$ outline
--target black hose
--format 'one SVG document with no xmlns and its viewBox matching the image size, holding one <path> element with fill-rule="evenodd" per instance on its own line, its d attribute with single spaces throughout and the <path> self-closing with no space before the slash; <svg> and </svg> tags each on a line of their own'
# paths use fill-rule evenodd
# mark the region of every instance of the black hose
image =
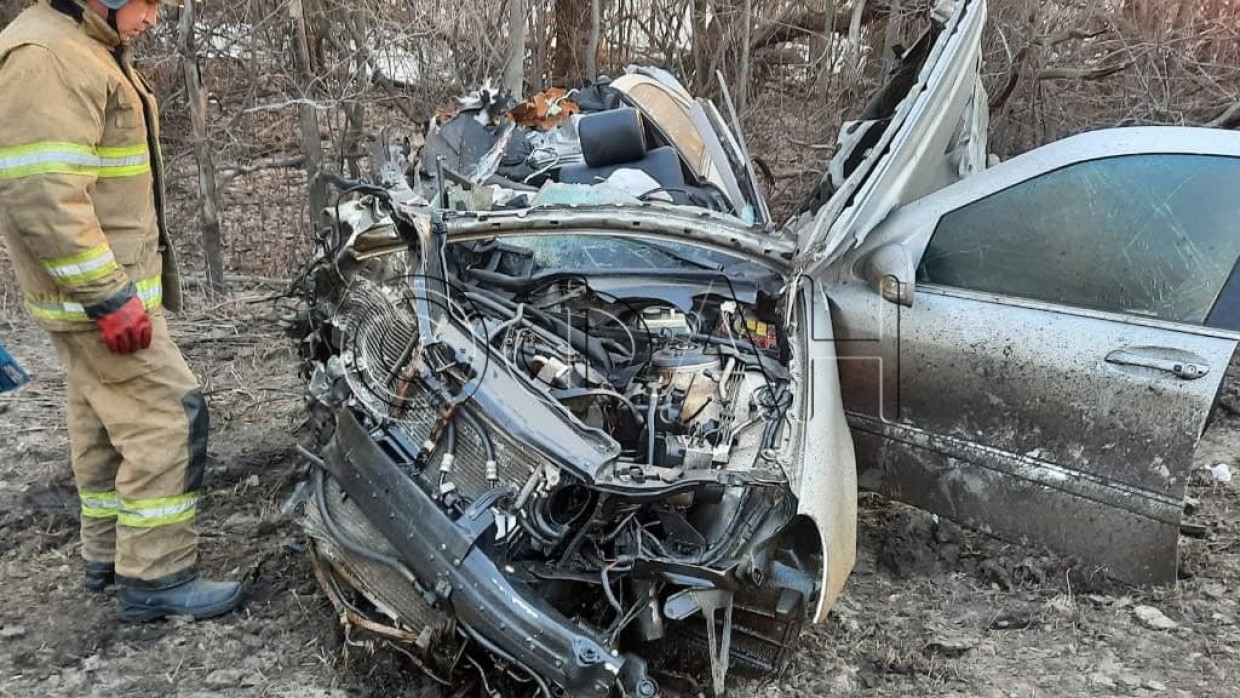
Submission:
<svg viewBox="0 0 1240 698">
<path fill-rule="evenodd" d="M 528 518 L 531 525 L 535 527 L 544 538 L 556 543 L 562 540 L 568 529 L 568 525 L 558 526 L 548 520 L 539 506 L 531 506 Z"/>
<path fill-rule="evenodd" d="M 543 338 L 553 343 L 567 343 L 575 350 L 588 356 L 609 372 L 613 366 L 612 357 L 597 338 L 584 331 L 576 329 L 566 322 L 546 312 L 526 305 L 525 310 L 526 317 L 536 318 L 542 321 L 541 325 L 533 322 L 522 321 Z M 465 294 L 471 300 L 511 318 L 515 315 L 515 310 L 509 309 L 497 298 L 474 290 Z M 469 273 L 474 274 L 480 271 L 470 269 Z"/>
<path fill-rule="evenodd" d="M 515 310 L 510 310 L 494 299 L 478 293 L 467 292 L 466 295 L 469 299 L 494 311 L 499 312 L 510 318 L 515 316 Z M 523 321 L 524 325 L 550 343 L 561 345 L 567 343 L 565 339 L 538 325 L 528 321 Z"/>
<path fill-rule="evenodd" d="M 692 423 L 715 399 L 712 397 L 708 397 L 696 411 L 691 415 L 682 419 L 682 423 L 688 424 Z"/>
<path fill-rule="evenodd" d="M 767 422 L 764 426 L 760 443 L 760 448 L 765 449 L 774 448 L 783 433 L 785 416 L 793 401 L 793 397 L 787 385 L 782 383 L 774 392 L 768 389 L 761 392 L 758 397 L 759 404 L 763 409 Z"/>
<path fill-rule="evenodd" d="M 598 338 L 591 336 L 588 332 L 577 329 L 567 322 L 545 311 L 531 307 L 527 307 L 527 312 L 541 319 L 548 325 L 553 333 L 563 333 L 562 339 L 566 339 L 574 349 L 589 356 L 602 366 L 608 372 L 612 369 L 613 365 L 611 356 L 601 344 Z"/>
<path fill-rule="evenodd" d="M 543 545 L 549 548 L 557 544 L 560 541 L 547 538 L 544 533 L 540 532 L 531 520 L 530 516 L 524 512 L 520 512 L 516 518 L 519 526 L 534 539 Z"/>
<path fill-rule="evenodd" d="M 325 495 L 325 470 L 323 461 L 298 444 L 298 450 L 318 466 L 315 470 L 313 482 L 318 513 L 329 535 L 340 545 L 350 552 L 367 560 L 389 567 L 398 573 L 425 598 L 429 598 L 430 594 L 421 584 L 414 574 L 400 561 L 396 558 L 356 542 L 336 524 L 327 507 Z"/>
<path fill-rule="evenodd" d="M 476 433 L 482 445 L 485 455 L 486 461 L 496 461 L 496 456 L 495 449 L 489 432 L 479 419 L 469 410 L 464 408 L 460 408 L 457 413 Z"/>
<path fill-rule="evenodd" d="M 776 381 L 787 381 L 791 379 L 787 369 L 769 356 L 764 353 L 750 342 L 739 341 L 733 342 L 730 338 L 698 333 L 691 336 L 692 341 L 738 350 L 737 357 L 748 367 L 757 367 L 764 375 L 764 381 L 769 385 Z"/>
<path fill-rule="evenodd" d="M 606 598 L 611 605 L 617 612 L 618 618 L 621 618 L 626 614 L 623 607 L 611 588 L 609 576 L 609 566 L 602 566 L 600 572 L 602 585 Z"/>
</svg>

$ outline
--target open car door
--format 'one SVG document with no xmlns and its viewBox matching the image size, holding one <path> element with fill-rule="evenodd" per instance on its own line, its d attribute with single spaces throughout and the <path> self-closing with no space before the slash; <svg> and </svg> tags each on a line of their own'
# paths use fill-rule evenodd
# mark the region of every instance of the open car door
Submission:
<svg viewBox="0 0 1240 698">
<path fill-rule="evenodd" d="M 1174 581 L 1179 527 L 1192 456 L 1237 343 L 1234 321 L 1223 312 L 1235 287 L 1240 241 L 1234 234 L 1240 203 L 1232 193 L 1240 171 L 1240 134 L 1198 129 L 1152 128 L 1095 132 L 1043 147 L 899 209 L 820 277 L 832 299 L 845 403 L 857 448 L 861 484 L 1008 538 L 1028 540 L 1109 568 L 1116 577 L 1138 584 Z"/>
<path fill-rule="evenodd" d="M 1239 283 L 1234 271 L 1240 244 L 1233 232 L 1240 205 L 1231 191 L 1240 175 L 1240 134 L 1192 129 L 1133 129 L 1089 134 L 1048 146 L 983 172 L 985 96 L 976 85 L 983 2 L 958 0 L 901 98 L 898 71 L 885 90 L 886 117 L 852 126 L 798 228 L 803 283 L 831 307 L 832 329 L 811 334 L 833 338 L 847 417 L 856 447 L 860 485 L 1005 538 L 1039 544 L 1106 568 L 1117 578 L 1142 584 L 1174 581 L 1182 504 L 1193 454 L 1237 341 L 1224 302 Z"/>
</svg>

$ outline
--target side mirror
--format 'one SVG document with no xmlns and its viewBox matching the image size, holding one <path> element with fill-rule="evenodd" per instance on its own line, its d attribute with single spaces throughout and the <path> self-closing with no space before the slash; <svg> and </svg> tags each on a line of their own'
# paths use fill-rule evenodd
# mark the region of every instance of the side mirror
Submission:
<svg viewBox="0 0 1240 698">
<path fill-rule="evenodd" d="M 881 246 L 860 260 L 857 271 L 885 300 L 908 308 L 913 306 L 915 272 L 912 260 L 906 248 L 898 243 L 889 243 Z"/>
</svg>

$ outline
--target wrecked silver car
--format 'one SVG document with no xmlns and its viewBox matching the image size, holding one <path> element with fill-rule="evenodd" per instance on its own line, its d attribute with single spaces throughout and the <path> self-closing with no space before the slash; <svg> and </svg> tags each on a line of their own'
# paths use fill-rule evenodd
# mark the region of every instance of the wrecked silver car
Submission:
<svg viewBox="0 0 1240 698">
<path fill-rule="evenodd" d="M 806 618 L 823 616 L 853 564 L 856 468 L 833 374 L 812 366 L 830 357 L 830 343 L 811 344 L 795 330 L 814 302 L 785 295 L 794 245 L 772 237 L 742 149 L 709 103 L 691 100 L 668 75 L 640 70 L 597 88 L 599 107 L 540 131 L 489 115 L 495 96 L 485 92 L 431 133 L 421 156 L 384 185 L 350 185 L 368 196 L 339 207 L 337 227 L 302 280 L 308 306 L 300 326 L 318 447 L 306 456 L 318 464 L 300 502 L 324 589 L 359 623 L 407 639 L 431 676 L 476 669 L 490 687 L 529 681 L 547 694 L 656 696 L 646 658 L 657 656 L 673 666 L 701 660 L 721 694 L 729 666 L 770 672 L 779 666 Z M 696 153 L 677 143 L 672 134 L 696 139 Z"/>
<path fill-rule="evenodd" d="M 380 137 L 373 183 L 338 182 L 361 198 L 338 204 L 317 256 L 296 283 L 306 305 L 295 326 L 305 364 L 314 445 L 304 451 L 311 473 L 290 504 L 310 536 L 318 581 L 348 623 L 399 642 L 428 674 L 444 684 L 471 674 L 492 694 L 656 696 L 658 671 L 702 666 L 721 695 L 728 670 L 776 671 L 806 622 L 824 619 L 854 565 L 857 482 L 963 522 L 1074 554 L 1135 582 L 1174 579 L 1176 537 L 1189 459 L 1236 341 L 1230 330 L 1205 327 L 1240 250 L 1213 248 L 1230 262 L 1178 303 L 1171 283 L 1103 294 L 1063 273 L 1052 298 L 1034 294 L 1030 266 L 985 263 L 991 242 L 1058 250 L 1072 244 L 958 220 L 974 206 L 1015 227 L 1065 203 L 1062 186 L 1002 218 L 999 198 L 1080 164 L 1185 153 L 1226 159 L 1234 177 L 1240 145 L 1190 130 L 1093 134 L 986 169 L 986 99 L 978 78 L 984 2 L 942 3 L 929 31 L 908 50 L 886 86 L 842 133 L 836 156 L 794 220 L 775 226 L 757 189 L 743 140 L 711 103 L 693 98 L 663 70 L 641 69 L 582 91 L 542 95 L 512 110 L 501 95 L 484 89 L 435 124 L 418 154 Z M 1196 236 L 1191 226 L 1158 225 L 1149 234 Z M 1119 242 L 1102 239 L 1097 259 L 1119 253 Z M 973 287 L 969 271 L 1004 270 Z"/>
<path fill-rule="evenodd" d="M 773 671 L 808 618 L 823 615 L 852 567 L 856 470 L 834 378 L 810 364 L 830 353 L 830 343 L 812 346 L 790 328 L 807 313 L 804 299 L 788 305 L 786 282 L 795 247 L 771 236 L 745 157 L 711 104 L 690 99 L 668 75 L 641 70 L 594 89 L 599 107 L 540 131 L 492 115 L 496 96 L 485 92 L 431 133 L 420 157 L 383 185 L 351 185 L 369 196 L 338 208 L 339 224 L 303 280 L 308 304 L 301 331 L 318 445 L 315 470 L 301 506 L 325 590 L 361 623 L 406 637 L 429 673 L 443 678 L 476 667 L 488 685 L 529 681 L 548 694 L 656 696 L 646 657 L 659 656 L 675 665 L 695 658 L 710 666 L 717 693 L 730 666 Z"/>
</svg>

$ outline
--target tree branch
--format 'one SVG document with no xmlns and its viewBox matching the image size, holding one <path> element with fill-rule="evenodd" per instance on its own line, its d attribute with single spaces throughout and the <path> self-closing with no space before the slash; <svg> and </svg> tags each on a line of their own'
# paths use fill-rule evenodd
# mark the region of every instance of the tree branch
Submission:
<svg viewBox="0 0 1240 698">
<path fill-rule="evenodd" d="M 1125 70 L 1136 62 L 1131 60 L 1113 65 L 1090 68 L 1052 67 L 1042 69 L 1035 78 L 1038 80 L 1081 80 L 1088 81 L 1101 79 Z"/>
<path fill-rule="evenodd" d="M 1240 127 L 1240 102 L 1236 102 L 1229 107 L 1221 114 L 1204 125 L 1214 128 L 1229 129 Z"/>
<path fill-rule="evenodd" d="M 301 167 L 305 162 L 305 155 L 298 155 L 289 157 L 260 160 L 247 165 L 236 164 L 218 168 L 217 173 L 217 188 L 223 189 L 229 186 L 233 179 L 263 170 Z"/>
<path fill-rule="evenodd" d="M 1053 46 L 1073 40 L 1094 38 L 1105 34 L 1109 31 L 1106 27 L 1092 31 L 1080 28 L 1070 28 L 1049 37 L 1040 37 L 1036 41 L 1039 45 L 1048 46 Z"/>
<path fill-rule="evenodd" d="M 852 4 L 836 8 L 834 22 L 832 22 L 825 11 L 805 8 L 791 8 L 778 18 L 754 29 L 750 44 L 751 50 L 757 51 L 774 45 L 794 40 L 803 35 L 819 34 L 830 21 L 836 33 L 847 33 L 852 12 Z M 874 8 L 875 3 L 868 3 L 862 14 L 863 21 L 867 23 L 879 16 L 879 11 Z"/>
</svg>

